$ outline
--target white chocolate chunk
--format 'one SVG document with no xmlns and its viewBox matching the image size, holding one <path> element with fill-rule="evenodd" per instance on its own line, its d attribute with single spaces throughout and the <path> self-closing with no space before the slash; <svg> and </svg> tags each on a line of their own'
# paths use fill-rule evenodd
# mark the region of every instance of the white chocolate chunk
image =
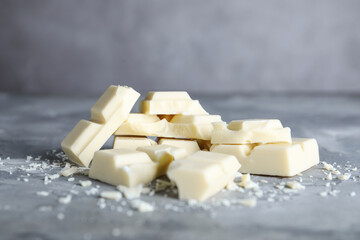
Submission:
<svg viewBox="0 0 360 240">
<path fill-rule="evenodd" d="M 150 182 L 157 177 L 158 169 L 158 164 L 154 163 L 146 153 L 142 152 L 125 149 L 110 149 L 106 150 L 101 150 L 96 152 L 90 169 L 89 176 L 90 178 L 99 180 L 106 183 L 117 186 L 122 185 L 129 187 L 133 187 Z"/>
<path fill-rule="evenodd" d="M 83 187 L 88 187 L 92 185 L 92 182 L 89 180 L 79 180 L 79 184 Z"/>
<path fill-rule="evenodd" d="M 245 189 L 257 189 L 259 187 L 257 183 L 253 182 L 251 179 L 250 174 L 244 174 L 243 176 L 242 174 L 242 179 L 240 183 L 239 182 L 239 186 L 243 187 Z"/>
<path fill-rule="evenodd" d="M 326 175 L 326 180 L 332 180 L 333 176 L 332 178 L 332 173 L 331 172 Z"/>
<path fill-rule="evenodd" d="M 73 167 L 66 168 L 66 167 L 61 170 L 60 173 L 62 176 L 67 177 L 72 175 L 78 172 L 78 168 L 73 166 Z"/>
<path fill-rule="evenodd" d="M 122 198 L 122 194 L 120 192 L 114 191 L 104 191 L 100 193 L 100 197 L 105 199 L 118 201 Z"/>
<path fill-rule="evenodd" d="M 87 176 L 89 175 L 89 168 L 82 167 L 78 167 L 77 169 L 77 173 Z"/>
<path fill-rule="evenodd" d="M 335 171 L 336 170 L 333 165 L 329 164 L 325 162 L 321 162 L 323 163 L 323 166 L 326 170 L 331 171 Z"/>
<path fill-rule="evenodd" d="M 156 175 L 157 177 L 166 174 L 166 172 L 170 163 L 174 160 L 181 159 L 189 155 L 189 153 L 183 148 L 179 148 L 167 145 L 154 145 L 152 146 L 143 147 L 139 147 L 138 146 L 137 151 L 145 152 L 152 160 L 152 161 L 156 163 L 158 168 L 158 171 Z"/>
<path fill-rule="evenodd" d="M 177 139 L 164 138 L 160 138 L 158 141 L 158 144 L 162 144 L 176 147 L 180 148 L 184 148 L 188 153 L 189 154 L 196 153 L 194 152 L 200 151 L 199 145 L 198 144 L 196 140 Z"/>
<path fill-rule="evenodd" d="M 134 136 L 130 137 L 124 136 L 115 136 L 113 145 L 113 149 L 118 149 L 123 148 L 132 150 L 136 150 L 138 147 L 143 146 L 147 146 L 156 145 L 157 143 L 153 140 L 146 137 Z"/>
<path fill-rule="evenodd" d="M 142 192 L 142 185 L 139 185 L 135 187 L 131 187 L 131 188 L 124 186 L 121 185 L 117 186 L 117 189 L 124 194 L 125 198 L 130 199 L 139 198 Z"/>
<path fill-rule="evenodd" d="M 91 110 L 92 115 L 91 117 L 91 121 L 81 120 L 70 132 L 61 143 L 62 148 L 71 161 L 83 166 L 88 167 L 96 151 L 99 150 L 121 124 L 127 119 L 130 111 L 138 98 L 140 94 L 131 88 L 130 87 L 110 86 L 95 104 Z"/>
<path fill-rule="evenodd" d="M 279 120 L 259 120 L 238 120 L 230 122 L 228 126 L 223 122 L 213 122 L 214 130 L 212 134 L 211 141 L 212 144 L 242 144 L 263 143 L 261 144 L 270 143 L 278 143 L 280 142 L 291 143 L 291 137 L 290 128 L 283 128 Z"/>
<path fill-rule="evenodd" d="M 48 177 L 50 180 L 54 180 L 59 178 L 61 176 L 58 174 L 51 174 L 53 175 L 48 175 Z"/>
<path fill-rule="evenodd" d="M 280 176 L 293 176 L 319 163 L 319 155 L 317 143 L 315 139 L 309 139 L 293 138 L 292 143 L 291 144 L 283 143 L 279 144 L 251 145 L 213 145 L 210 151 L 215 152 L 229 154 L 236 156 L 241 166 L 240 172 L 245 173 Z"/>
<path fill-rule="evenodd" d="M 250 198 L 246 199 L 240 199 L 234 200 L 234 203 L 236 203 L 249 207 L 255 207 L 257 203 L 257 199 L 255 198 Z"/>
<path fill-rule="evenodd" d="M 305 189 L 305 186 L 304 186 L 298 182 L 294 181 L 290 181 L 286 183 L 286 187 L 287 187 L 291 189 L 297 190 L 301 190 Z"/>
<path fill-rule="evenodd" d="M 114 113 L 119 110 L 119 106 L 123 104 L 125 94 L 129 94 L 129 91 L 134 93 L 134 90 L 128 87 L 123 87 L 111 85 L 91 108 L 91 116 L 90 121 L 103 124 L 107 123 L 111 118 Z M 126 115 L 128 114 L 127 112 L 131 110 L 132 106 L 130 107 L 122 107 Z M 140 95 L 135 93 L 138 97 Z"/>
<path fill-rule="evenodd" d="M 185 200 L 194 199 L 198 201 L 204 201 L 221 190 L 223 188 L 231 181 L 233 181 L 235 174 L 240 167 L 240 165 L 234 156 L 219 153 L 215 153 L 202 151 L 199 151 L 186 158 L 174 161 L 170 164 L 167 175 L 177 185 L 179 192 L 179 198 Z"/>
<path fill-rule="evenodd" d="M 140 212 L 153 212 L 155 210 L 154 206 L 149 203 L 148 203 L 144 201 L 140 200 L 136 199 L 138 200 L 134 200 L 131 202 L 131 206 L 134 210 L 135 209 Z"/>
<path fill-rule="evenodd" d="M 214 120 L 215 121 L 221 121 L 221 117 L 217 115 L 195 115 L 193 116 L 177 115 L 172 118 L 170 122 L 165 119 L 160 120 L 154 121 L 154 117 L 149 118 L 147 114 L 132 113 L 128 119 L 120 126 L 114 134 L 116 135 L 149 136 L 172 138 L 184 138 L 199 139 L 210 140 L 214 128 L 212 124 Z M 143 121 L 139 120 L 143 117 Z"/>
<path fill-rule="evenodd" d="M 154 114 L 162 115 L 183 114 L 208 114 L 201 106 L 198 100 L 192 100 L 189 95 L 185 92 L 179 92 L 173 91 L 175 92 L 149 92 L 144 100 L 140 101 L 140 107 L 139 109 L 141 113 Z"/>
<path fill-rule="evenodd" d="M 350 173 L 346 173 L 343 175 L 338 176 L 338 179 L 345 181 L 350 179 L 351 175 Z"/>
</svg>

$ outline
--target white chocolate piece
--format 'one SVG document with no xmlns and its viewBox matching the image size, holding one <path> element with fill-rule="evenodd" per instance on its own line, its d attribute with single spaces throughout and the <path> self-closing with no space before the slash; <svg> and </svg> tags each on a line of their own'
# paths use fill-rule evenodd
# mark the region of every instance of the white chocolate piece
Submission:
<svg viewBox="0 0 360 240">
<path fill-rule="evenodd" d="M 152 212 L 156 209 L 155 208 L 152 204 L 146 202 L 139 199 L 138 199 L 131 201 L 130 206 L 131 204 L 131 207 L 139 212 Z"/>
<path fill-rule="evenodd" d="M 230 122 L 227 126 L 225 122 L 217 122 L 213 123 L 214 127 L 214 131 L 212 132 L 211 143 L 214 144 L 246 144 L 259 143 L 263 144 L 268 143 L 277 143 L 281 142 L 286 143 L 291 143 L 291 135 L 290 128 L 283 128 L 279 120 L 263 120 L 255 119 L 253 120 L 238 120 Z"/>
<path fill-rule="evenodd" d="M 153 115 L 135 113 L 131 113 L 129 117 L 117 130 L 114 134 L 116 135 L 149 136 L 161 137 L 174 138 L 184 138 L 199 139 L 210 140 L 214 128 L 212 123 L 215 122 L 221 121 L 221 117 L 218 115 L 197 115 L 191 116 L 181 115 L 177 115 L 172 118 L 171 122 L 169 122 L 165 119 L 160 120 L 157 116 Z M 158 121 L 154 121 L 157 117 Z M 148 116 L 153 116 L 151 118 Z"/>
<path fill-rule="evenodd" d="M 184 148 L 188 153 L 189 155 L 198 151 L 200 151 L 199 145 L 198 144 L 196 140 L 178 139 L 165 138 L 161 138 L 158 140 L 158 144 L 163 144 L 180 148 Z"/>
<path fill-rule="evenodd" d="M 123 185 L 129 187 L 133 187 L 150 182 L 157 177 L 158 168 L 158 164 L 154 163 L 146 153 L 124 149 L 110 149 L 106 150 L 101 150 L 96 152 L 90 169 L 89 176 L 90 178 L 99 180 L 106 183 L 117 186 L 118 185 Z"/>
<path fill-rule="evenodd" d="M 157 143 L 153 140 L 146 137 L 136 136 L 127 137 L 129 136 L 115 136 L 113 144 L 113 149 L 118 149 L 123 148 L 132 150 L 136 150 L 138 147 L 143 146 L 147 146 L 156 145 Z"/>
<path fill-rule="evenodd" d="M 122 194 L 120 192 L 116 191 L 104 191 L 100 193 L 100 197 L 105 199 L 118 201 L 122 198 Z"/>
<path fill-rule="evenodd" d="M 127 119 L 130 111 L 140 95 L 138 92 L 129 87 L 117 86 L 110 86 L 94 105 L 91 110 L 91 121 L 81 120 L 79 122 L 70 132 L 61 143 L 62 148 L 71 161 L 83 166 L 88 167 L 96 151 L 100 149 L 121 124 Z"/>
<path fill-rule="evenodd" d="M 120 109 L 125 111 L 124 115 L 128 115 L 128 113 L 132 107 L 124 107 L 122 101 L 127 98 L 123 95 L 132 93 L 139 97 L 140 96 L 138 93 L 134 93 L 135 91 L 131 88 L 127 87 L 115 86 L 113 85 L 108 88 L 92 107 L 91 110 L 91 116 L 90 121 L 99 123 L 103 124 L 107 123 L 115 112 Z"/>
<path fill-rule="evenodd" d="M 71 176 L 72 175 L 78 172 L 78 168 L 76 167 L 67 167 L 69 168 L 65 168 L 60 171 L 60 174 L 65 177 Z"/>
<path fill-rule="evenodd" d="M 250 198 L 246 199 L 239 199 L 235 200 L 235 204 L 236 203 L 249 207 L 255 207 L 257 203 L 257 199 L 255 198 Z"/>
<path fill-rule="evenodd" d="M 243 173 L 247 173 L 265 175 L 281 176 L 288 177 L 296 175 L 319 163 L 319 155 L 317 143 L 315 139 L 309 139 L 293 138 L 291 144 L 287 143 L 256 145 L 213 145 L 210 151 L 234 155 L 238 160 L 241 165 L 240 172 Z"/>
<path fill-rule="evenodd" d="M 223 188 L 231 181 L 233 181 L 235 174 L 240 169 L 240 164 L 234 156 L 225 154 L 203 151 L 199 151 L 186 158 L 174 161 L 170 164 L 167 175 L 170 180 L 174 181 L 178 188 L 179 192 L 179 198 L 185 200 L 189 200 L 193 199 L 199 201 L 204 201 L 218 192 Z"/>
<path fill-rule="evenodd" d="M 142 190 L 142 185 L 139 185 L 135 187 L 130 188 L 122 185 L 117 186 L 117 188 L 120 192 L 122 192 L 125 197 L 125 198 L 130 199 L 139 198 L 141 194 Z"/>
<path fill-rule="evenodd" d="M 305 189 L 305 186 L 300 183 L 296 181 L 290 181 L 286 183 L 286 187 L 290 188 L 291 189 L 297 190 L 301 190 Z"/>
<path fill-rule="evenodd" d="M 90 187 L 92 184 L 93 183 L 89 180 L 79 180 L 79 184 L 83 187 Z"/>
<path fill-rule="evenodd" d="M 152 161 L 156 163 L 158 167 L 158 172 L 157 170 L 156 177 L 158 177 L 164 175 L 165 175 L 169 165 L 173 160 L 176 160 L 184 158 L 190 154 L 183 148 L 180 148 L 167 145 L 152 145 L 154 146 L 139 147 L 138 146 L 137 151 L 145 152 L 152 160 Z"/>
<path fill-rule="evenodd" d="M 144 100 L 140 101 L 140 107 L 139 109 L 141 113 L 154 114 L 164 115 L 181 114 L 208 114 L 201 106 L 198 100 L 192 100 L 187 92 L 180 92 L 175 91 L 171 92 L 149 92 Z"/>
<path fill-rule="evenodd" d="M 239 182 L 239 186 L 244 188 L 245 189 L 256 189 L 260 186 L 258 184 L 252 181 L 249 173 L 242 175 L 242 178 L 240 184 Z"/>
</svg>

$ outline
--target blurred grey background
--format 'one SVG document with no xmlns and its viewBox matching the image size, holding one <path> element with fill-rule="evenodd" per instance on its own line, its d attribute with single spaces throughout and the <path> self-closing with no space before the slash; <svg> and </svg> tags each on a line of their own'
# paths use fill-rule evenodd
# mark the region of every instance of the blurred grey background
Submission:
<svg viewBox="0 0 360 240">
<path fill-rule="evenodd" d="M 153 90 L 186 90 L 199 93 L 208 92 L 250 92 L 254 91 L 269 92 L 360 92 L 360 1 L 353 0 L 345 1 L 332 0 L 308 1 L 256 1 L 184 0 L 180 1 L 138 0 L 115 1 L 100 0 L 0 0 L 0 91 L 35 93 L 66 94 L 99 94 L 111 84 L 129 85 L 142 92 Z"/>
</svg>

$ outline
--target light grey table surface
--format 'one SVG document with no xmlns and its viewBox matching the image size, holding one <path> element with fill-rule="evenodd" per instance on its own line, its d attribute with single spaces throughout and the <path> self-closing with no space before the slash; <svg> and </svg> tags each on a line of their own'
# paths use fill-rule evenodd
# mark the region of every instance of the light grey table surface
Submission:
<svg viewBox="0 0 360 240">
<path fill-rule="evenodd" d="M 158 192 L 153 196 L 142 196 L 141 199 L 154 205 L 156 211 L 149 213 L 140 213 L 131 209 L 128 200 L 106 201 L 106 208 L 100 209 L 97 203 L 99 199 L 98 195 L 87 196 L 84 192 L 89 189 L 78 185 L 78 180 L 88 178 L 82 175 L 75 175 L 75 182 L 68 182 L 66 178 L 60 177 L 45 186 L 44 181 L 45 175 L 58 173 L 61 168 L 49 168 L 42 171 L 24 171 L 29 164 L 48 160 L 51 164 L 60 160 L 51 150 L 60 151 L 60 142 L 79 119 L 87 119 L 90 114 L 89 110 L 96 98 L 11 95 L 3 92 L 0 96 L 0 194 L 0 239 L 196 239 L 359 239 L 360 235 L 360 137 L 360 96 L 352 95 L 280 95 L 257 95 L 235 94 L 223 96 L 191 96 L 199 99 L 205 109 L 212 114 L 221 114 L 224 120 L 255 118 L 279 118 L 285 126 L 291 127 L 293 137 L 315 137 L 319 143 L 321 160 L 330 163 L 336 162 L 341 172 L 349 172 L 353 175 L 347 182 L 335 178 L 331 181 L 327 181 L 321 164 L 292 179 L 302 182 L 306 189 L 292 193 L 285 193 L 274 185 L 290 180 L 275 177 L 253 176 L 253 180 L 259 183 L 264 195 L 257 198 L 257 205 L 253 208 L 240 205 L 222 206 L 215 205 L 223 200 L 244 199 L 254 196 L 252 190 L 242 192 L 222 192 L 201 206 L 191 206 L 164 192 Z M 58 204 L 58 198 L 69 193 L 71 189 L 80 192 L 73 195 L 71 203 L 66 205 Z M 93 181 L 93 187 L 99 185 L 100 191 L 115 189 L 111 186 Z M 47 197 L 37 196 L 36 191 L 47 191 L 51 194 Z M 26 161 L 26 156 L 42 156 L 40 160 Z M 335 193 L 334 196 L 321 197 L 319 193 L 324 191 Z M 325 186 L 327 182 L 331 182 L 330 188 Z M 356 192 L 356 196 L 350 196 L 350 192 Z"/>
</svg>

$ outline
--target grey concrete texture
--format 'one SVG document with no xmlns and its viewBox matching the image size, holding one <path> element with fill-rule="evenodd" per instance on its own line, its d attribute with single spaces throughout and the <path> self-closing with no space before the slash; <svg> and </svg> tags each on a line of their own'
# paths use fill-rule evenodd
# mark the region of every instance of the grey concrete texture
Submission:
<svg viewBox="0 0 360 240">
<path fill-rule="evenodd" d="M 154 239 L 205 239 L 209 240 L 228 239 L 355 239 L 359 239 L 360 199 L 360 97 L 356 95 L 323 96 L 315 95 L 286 95 L 242 94 L 217 96 L 211 95 L 191 96 L 199 101 L 209 113 L 222 115 L 223 120 L 254 118 L 279 118 L 285 126 L 289 126 L 294 137 L 315 137 L 319 144 L 321 160 L 332 164 L 343 173 L 348 172 L 352 174 L 348 181 L 341 181 L 334 176 L 333 181 L 327 181 L 321 164 L 293 178 L 284 178 L 260 176 L 252 176 L 253 180 L 259 184 L 265 195 L 257 198 L 257 207 L 251 208 L 239 205 L 223 206 L 213 206 L 212 201 L 233 200 L 253 197 L 251 189 L 244 192 L 221 192 L 206 203 L 209 208 L 193 207 L 166 192 L 158 192 L 153 196 L 143 195 L 141 199 L 154 205 L 156 209 L 150 213 L 139 213 L 132 210 L 127 199 L 119 202 L 106 201 L 106 208 L 100 209 L 97 203 L 99 198 L 97 194 L 89 196 L 84 193 L 90 189 L 79 186 L 78 181 L 88 179 L 82 175 L 75 175 L 75 182 L 69 182 L 63 176 L 44 186 L 44 175 L 58 173 L 62 167 L 56 166 L 36 171 L 25 171 L 29 164 L 43 162 L 64 164 L 52 150 L 60 151 L 60 142 L 79 120 L 89 118 L 90 114 L 89 110 L 97 98 L 73 97 L 53 97 L 0 94 L 0 195 L 0 239 L 7 239 Z M 288 194 L 276 188 L 277 184 L 291 180 L 301 181 L 307 189 Z M 72 194 L 73 198 L 70 204 L 64 205 L 58 203 L 58 198 L 70 194 L 70 190 L 77 190 L 80 194 Z M 100 191 L 115 190 L 110 186 L 93 180 L 93 187 L 99 185 Z M 336 196 L 319 197 L 321 191 L 334 192 Z M 37 196 L 36 191 L 47 191 L 51 193 L 48 197 Z M 41 156 L 40 160 L 25 160 L 28 155 L 35 157 Z M 352 191 L 358 194 L 353 197 L 349 196 Z M 273 195 L 274 202 L 267 200 Z M 325 186 L 330 182 L 330 187 Z"/>
<path fill-rule="evenodd" d="M 340 92 L 360 92 L 360 2 L 355 0 L 343 1 L 330 0 L 310 1 L 239 1 L 233 0 L 221 1 L 211 0 L 207 1 L 195 0 L 175 1 L 143 0 L 105 1 L 89 0 L 72 1 L 13 0 L 2 0 L 0 10 L 0 91 L 67 94 L 99 94 L 111 84 L 127 84 L 143 92 L 151 90 L 187 90 L 193 92 L 233 92 L 270 91 L 283 92 L 287 91 Z"/>
</svg>

